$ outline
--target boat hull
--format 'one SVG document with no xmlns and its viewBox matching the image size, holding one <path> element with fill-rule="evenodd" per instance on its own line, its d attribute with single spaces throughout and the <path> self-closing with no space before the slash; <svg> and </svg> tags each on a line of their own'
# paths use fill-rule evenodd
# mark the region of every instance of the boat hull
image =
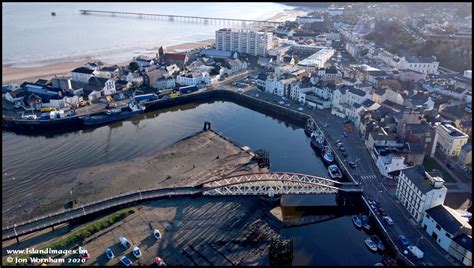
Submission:
<svg viewBox="0 0 474 268">
<path fill-rule="evenodd" d="M 120 121 L 134 116 L 143 112 L 142 110 L 137 110 L 139 111 L 134 111 L 123 113 L 117 114 L 113 114 L 100 117 L 89 116 L 85 117 L 81 117 L 81 121 L 82 120 L 84 125 L 87 126 L 94 126 L 106 124 L 113 122 Z"/>
<path fill-rule="evenodd" d="M 366 239 L 365 242 L 366 246 L 372 251 L 375 252 L 377 251 L 377 247 L 374 242 L 370 239 Z"/>
<path fill-rule="evenodd" d="M 354 224 L 357 228 L 361 228 L 362 226 L 362 222 L 359 217 L 355 216 L 354 217 L 353 215 L 352 220 Z"/>
</svg>

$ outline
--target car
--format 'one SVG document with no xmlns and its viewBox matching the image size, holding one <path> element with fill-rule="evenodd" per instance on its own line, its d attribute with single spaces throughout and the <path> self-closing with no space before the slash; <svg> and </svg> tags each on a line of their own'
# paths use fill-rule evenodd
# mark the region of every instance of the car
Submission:
<svg viewBox="0 0 474 268">
<path fill-rule="evenodd" d="M 453 166 L 450 164 L 446 164 L 446 167 L 449 169 L 453 169 Z"/>
<path fill-rule="evenodd" d="M 389 226 L 393 225 L 394 223 L 392 219 L 393 218 L 391 218 L 388 216 L 384 216 L 383 218 L 387 223 Z"/>
<path fill-rule="evenodd" d="M 132 251 L 133 254 L 137 259 L 141 257 L 142 255 L 140 250 L 138 246 L 135 246 Z"/>
<path fill-rule="evenodd" d="M 348 163 L 350 164 L 349 165 L 354 169 L 356 168 L 356 163 L 352 161 Z"/>
<path fill-rule="evenodd" d="M 347 135 L 348 137 L 347 132 L 344 131 L 342 134 L 342 136 L 347 137 Z"/>
<path fill-rule="evenodd" d="M 344 157 L 346 157 L 344 158 L 348 157 L 348 155 L 345 151 L 341 153 L 343 156 Z"/>
<path fill-rule="evenodd" d="M 288 103 L 286 104 L 285 105 L 285 106 L 290 107 L 290 104 Z"/>
<path fill-rule="evenodd" d="M 119 241 L 122 245 L 123 246 L 126 248 L 130 248 L 132 245 L 125 237 L 121 236 L 119 237 Z"/>
<path fill-rule="evenodd" d="M 338 141 L 337 139 L 335 143 L 337 143 L 335 144 L 342 143 L 341 140 L 338 139 Z"/>
<path fill-rule="evenodd" d="M 326 123 L 325 122 L 324 127 L 328 127 L 329 125 L 330 124 Z"/>
<path fill-rule="evenodd" d="M 284 101 L 279 101 L 278 103 L 282 105 L 284 104 Z"/>
<path fill-rule="evenodd" d="M 107 248 L 105 251 L 105 254 L 109 260 L 111 260 L 115 257 L 113 252 L 111 248 Z"/>
<path fill-rule="evenodd" d="M 378 214 L 384 217 L 385 216 L 387 215 L 384 209 L 383 208 L 379 208 L 378 210 Z"/>
<path fill-rule="evenodd" d="M 162 236 L 159 230 L 158 229 L 154 229 L 153 232 L 154 237 L 158 240 L 159 240 L 163 237 Z"/>
<path fill-rule="evenodd" d="M 121 256 L 123 257 L 120 257 L 120 261 L 123 265 L 127 266 L 131 266 L 132 262 L 132 261 L 125 256 Z"/>
<path fill-rule="evenodd" d="M 298 108 L 299 111 L 303 111 L 303 108 L 301 107 Z"/>
<path fill-rule="evenodd" d="M 341 145 L 339 148 L 339 149 L 341 152 L 345 152 L 345 148 Z"/>
<path fill-rule="evenodd" d="M 88 252 L 85 248 L 80 246 L 78 250 L 79 254 L 79 257 L 82 259 L 89 259 L 90 257 L 90 256 Z"/>
<path fill-rule="evenodd" d="M 259 97 L 259 94 L 254 95 L 257 97 Z"/>
<path fill-rule="evenodd" d="M 399 240 L 401 243 L 403 247 L 408 247 L 410 243 L 408 239 L 403 235 L 399 235 Z"/>
</svg>

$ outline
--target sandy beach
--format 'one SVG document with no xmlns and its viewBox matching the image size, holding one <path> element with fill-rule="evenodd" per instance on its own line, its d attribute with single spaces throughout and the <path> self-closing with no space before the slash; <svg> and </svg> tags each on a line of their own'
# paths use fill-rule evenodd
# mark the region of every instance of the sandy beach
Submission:
<svg viewBox="0 0 474 268">
<path fill-rule="evenodd" d="M 62 210 L 72 197 L 77 200 L 78 205 L 89 203 L 123 193 L 145 189 L 160 187 L 191 186 L 202 182 L 240 172 L 258 172 L 259 169 L 255 162 L 251 161 L 252 155 L 210 131 L 205 131 L 187 139 L 182 140 L 168 147 L 156 154 L 120 162 L 106 164 L 74 170 L 52 176 L 45 187 L 54 190 L 45 193 L 39 200 L 37 196 L 31 196 L 20 201 L 22 207 L 11 210 L 3 219 L 3 226 L 48 213 Z"/>
</svg>

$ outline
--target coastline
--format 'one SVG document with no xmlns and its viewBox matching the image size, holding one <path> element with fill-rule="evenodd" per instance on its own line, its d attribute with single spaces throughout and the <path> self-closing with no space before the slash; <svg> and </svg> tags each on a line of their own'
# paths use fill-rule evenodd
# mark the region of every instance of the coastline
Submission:
<svg viewBox="0 0 474 268">
<path fill-rule="evenodd" d="M 69 59 L 55 59 L 55 61 L 48 61 L 39 62 L 30 66 L 21 67 L 14 64 L 2 64 L 2 83 L 18 83 L 20 84 L 26 81 L 34 82 L 38 79 L 50 79 L 58 76 L 69 75 L 70 71 L 78 67 L 82 66 L 88 62 L 96 59 L 89 56 L 85 56 L 72 61 Z M 168 46 L 164 46 L 168 52 L 173 52 L 178 53 L 209 45 L 214 43 L 215 39 L 207 39 L 194 42 L 187 42 Z M 269 20 L 283 21 L 307 14 L 309 12 L 294 8 L 289 7 L 289 8 L 266 19 Z M 100 60 L 108 65 L 127 65 L 131 59 L 126 61 L 118 60 Z M 145 52 L 141 55 L 148 56 L 154 56 L 160 46 L 157 46 L 152 48 L 144 48 Z M 105 57 L 110 56 L 106 54 Z"/>
</svg>

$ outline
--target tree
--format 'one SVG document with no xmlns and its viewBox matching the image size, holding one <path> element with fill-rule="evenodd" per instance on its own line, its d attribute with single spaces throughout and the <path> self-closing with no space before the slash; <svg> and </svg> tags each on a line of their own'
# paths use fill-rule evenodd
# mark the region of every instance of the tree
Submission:
<svg viewBox="0 0 474 268">
<path fill-rule="evenodd" d="M 128 69 L 132 72 L 137 71 L 135 70 L 139 70 L 139 65 L 135 62 L 130 62 L 129 66 L 128 64 Z"/>
</svg>

